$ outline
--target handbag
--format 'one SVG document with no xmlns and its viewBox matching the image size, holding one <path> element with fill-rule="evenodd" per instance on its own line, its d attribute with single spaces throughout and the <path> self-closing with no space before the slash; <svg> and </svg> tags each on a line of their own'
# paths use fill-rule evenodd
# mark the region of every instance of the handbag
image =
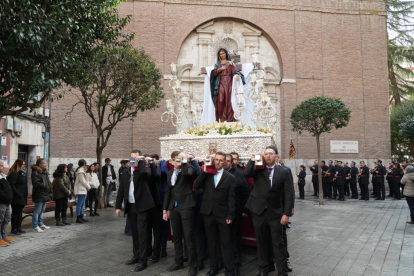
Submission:
<svg viewBox="0 0 414 276">
<path fill-rule="evenodd" d="M 116 186 L 116 182 L 114 182 L 110 184 L 113 184 L 112 187 L 111 191 L 116 191 L 117 190 Z"/>
</svg>

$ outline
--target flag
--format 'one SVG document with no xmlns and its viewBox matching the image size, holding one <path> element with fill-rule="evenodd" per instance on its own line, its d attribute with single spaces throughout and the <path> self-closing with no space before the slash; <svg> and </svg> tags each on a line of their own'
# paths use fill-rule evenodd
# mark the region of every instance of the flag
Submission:
<svg viewBox="0 0 414 276">
<path fill-rule="evenodd" d="M 296 151 L 292 140 L 290 141 L 289 154 L 289 159 L 291 159 L 295 157 L 296 155 Z"/>
</svg>

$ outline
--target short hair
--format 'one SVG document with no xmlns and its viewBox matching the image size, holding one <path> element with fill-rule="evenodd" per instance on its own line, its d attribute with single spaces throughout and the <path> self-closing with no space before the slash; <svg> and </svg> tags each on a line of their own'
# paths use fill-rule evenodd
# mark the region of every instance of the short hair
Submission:
<svg viewBox="0 0 414 276">
<path fill-rule="evenodd" d="M 238 153 L 234 151 L 229 153 L 231 154 L 229 155 L 237 155 L 238 160 L 240 157 Z"/>
<path fill-rule="evenodd" d="M 37 166 L 39 166 L 43 161 L 47 161 L 43 158 L 39 158 L 38 160 L 37 158 L 36 165 Z"/>
<path fill-rule="evenodd" d="M 333 162 L 333 160 L 329 160 L 329 162 Z"/>
<path fill-rule="evenodd" d="M 320 161 L 324 164 L 326 164 L 326 162 L 324 160 Z"/>
<path fill-rule="evenodd" d="M 156 160 L 159 160 L 159 155 L 157 154 L 151 154 L 150 157 Z"/>
<path fill-rule="evenodd" d="M 109 158 L 105 158 L 105 162 L 111 161 L 111 159 Z"/>
<path fill-rule="evenodd" d="M 278 150 L 277 150 L 276 146 L 270 145 L 271 146 L 267 146 L 265 149 L 265 150 L 267 149 L 271 149 L 276 153 L 274 154 L 278 154 Z"/>
<path fill-rule="evenodd" d="M 304 165 L 300 165 L 301 168 L 305 169 L 305 166 Z"/>
<path fill-rule="evenodd" d="M 382 160 L 377 159 L 379 160 L 377 162 L 381 164 L 382 164 Z"/>
<path fill-rule="evenodd" d="M 78 166 L 81 167 L 82 167 L 86 165 L 86 160 L 82 159 L 81 158 L 78 162 Z"/>
<path fill-rule="evenodd" d="M 142 153 L 140 150 L 139 150 L 132 150 L 131 153 L 138 153 L 141 157 Z"/>
<path fill-rule="evenodd" d="M 357 164 L 353 161 L 352 160 L 351 165 L 353 163 L 355 165 Z"/>
<path fill-rule="evenodd" d="M 360 164 L 363 163 L 365 164 L 365 161 L 360 161 Z"/>
<path fill-rule="evenodd" d="M 414 172 L 414 167 L 412 166 L 407 166 L 405 170 L 407 174 L 408 173 Z"/>
<path fill-rule="evenodd" d="M 125 160 L 121 160 L 120 163 L 120 164 L 124 164 L 125 162 Z"/>
<path fill-rule="evenodd" d="M 216 155 L 220 155 L 225 157 L 223 158 L 226 158 L 226 154 L 223 152 L 219 151 L 214 154 Z"/>
<path fill-rule="evenodd" d="M 181 153 L 180 151 L 173 151 L 171 154 L 171 159 L 173 159 Z"/>
<path fill-rule="evenodd" d="M 232 154 L 226 154 L 225 158 L 230 157 L 231 163 L 233 162 L 233 158 Z"/>
</svg>

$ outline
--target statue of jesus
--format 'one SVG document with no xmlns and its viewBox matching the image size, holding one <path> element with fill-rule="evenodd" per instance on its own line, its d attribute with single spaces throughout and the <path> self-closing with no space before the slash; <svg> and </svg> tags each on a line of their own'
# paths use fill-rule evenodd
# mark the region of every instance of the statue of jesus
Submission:
<svg viewBox="0 0 414 276">
<path fill-rule="evenodd" d="M 231 122 L 235 121 L 234 112 L 231 100 L 232 96 L 232 92 L 233 78 L 238 81 L 240 78 L 245 85 L 244 76 L 241 72 L 237 70 L 235 64 L 231 60 L 230 56 L 225 48 L 220 48 L 217 54 L 217 61 L 212 72 L 210 76 L 210 84 L 211 94 L 212 100 L 215 106 L 215 113 L 216 121 L 223 121 Z"/>
</svg>

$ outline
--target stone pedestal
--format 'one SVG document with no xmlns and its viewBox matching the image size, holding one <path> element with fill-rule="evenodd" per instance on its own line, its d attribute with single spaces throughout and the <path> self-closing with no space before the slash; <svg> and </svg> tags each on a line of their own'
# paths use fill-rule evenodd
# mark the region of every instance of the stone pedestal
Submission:
<svg viewBox="0 0 414 276">
<path fill-rule="evenodd" d="M 247 133 L 240 133 L 229 135 L 209 134 L 205 136 L 198 136 L 182 134 L 178 134 L 160 138 L 161 148 L 161 157 L 162 157 L 168 160 L 172 151 L 181 151 L 199 157 L 204 157 L 209 154 L 212 148 L 214 148 L 225 153 L 229 153 L 233 151 L 238 152 L 242 161 L 248 160 L 252 154 L 263 152 L 266 146 L 275 145 L 275 142 L 272 134 L 266 134 L 258 132 L 251 132 Z"/>
</svg>

